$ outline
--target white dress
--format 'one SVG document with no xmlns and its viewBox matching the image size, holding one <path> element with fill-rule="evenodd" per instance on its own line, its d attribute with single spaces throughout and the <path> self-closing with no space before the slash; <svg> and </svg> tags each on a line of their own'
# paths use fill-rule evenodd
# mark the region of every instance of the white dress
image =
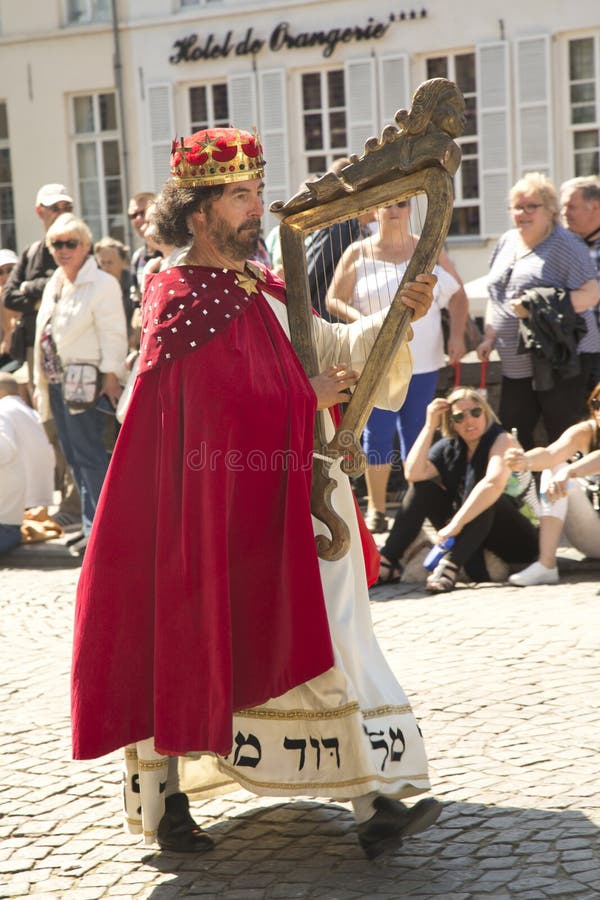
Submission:
<svg viewBox="0 0 600 900">
<path fill-rule="evenodd" d="M 434 301 L 428 313 L 413 325 L 414 336 L 411 345 L 414 364 L 413 374 L 421 374 L 439 370 L 445 363 L 441 322 L 441 311 L 448 306 L 451 296 L 461 287 L 452 275 L 437 264 L 432 271 L 438 280 L 434 290 Z M 352 306 L 365 315 L 381 309 L 387 309 L 391 303 L 408 265 L 407 261 L 400 263 L 394 263 L 363 256 L 357 266 L 357 274 L 352 302 Z"/>
</svg>

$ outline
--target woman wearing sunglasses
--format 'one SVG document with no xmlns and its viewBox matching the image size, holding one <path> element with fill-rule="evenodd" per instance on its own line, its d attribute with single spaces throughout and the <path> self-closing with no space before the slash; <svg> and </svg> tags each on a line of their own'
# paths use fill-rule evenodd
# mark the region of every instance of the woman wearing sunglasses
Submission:
<svg viewBox="0 0 600 900">
<path fill-rule="evenodd" d="M 503 456 L 516 442 L 500 424 L 492 409 L 478 392 L 470 388 L 458 387 L 445 398 L 436 398 L 427 407 L 426 422 L 407 457 L 405 470 L 409 488 L 398 511 L 391 532 L 381 551 L 381 572 L 379 584 L 399 581 L 402 556 L 419 533 L 426 518 L 437 528 L 440 543 L 453 536 L 454 544 L 443 556 L 426 582 L 426 588 L 434 594 L 453 590 L 461 566 L 474 582 L 490 581 L 483 551 L 487 549 L 508 563 L 525 563 L 534 560 L 537 554 L 537 529 L 519 510 L 512 499 L 504 491 L 511 471 Z M 443 437 L 434 443 L 436 433 L 440 427 Z"/>
<path fill-rule="evenodd" d="M 526 451 L 515 448 L 508 449 L 504 457 L 512 471 L 542 471 L 540 488 L 542 511 L 540 519 L 538 560 L 522 571 L 509 577 L 510 583 L 517 586 L 556 584 L 559 579 L 556 554 L 563 533 L 571 545 L 588 557 L 600 558 L 600 494 L 590 493 L 584 476 L 600 474 L 600 382 L 592 392 L 588 400 L 589 418 L 569 428 L 554 442 L 546 448 L 539 447 Z"/>
<path fill-rule="evenodd" d="M 36 405 L 43 421 L 53 416 L 59 440 L 81 496 L 83 531 L 80 541 L 73 545 L 75 553 L 83 554 L 108 464 L 108 458 L 103 439 L 105 416 L 94 405 L 84 410 L 71 408 L 63 397 L 63 383 L 66 369 L 70 364 L 89 363 L 99 369 L 101 401 L 110 409 L 115 407 L 122 389 L 119 380 L 125 376 L 124 365 L 127 352 L 127 332 L 120 285 L 114 276 L 99 269 L 91 252 L 92 234 L 86 223 L 71 214 L 63 214 L 56 219 L 46 233 L 46 243 L 58 267 L 46 285 L 37 318 L 34 351 L 34 376 Z"/>
</svg>

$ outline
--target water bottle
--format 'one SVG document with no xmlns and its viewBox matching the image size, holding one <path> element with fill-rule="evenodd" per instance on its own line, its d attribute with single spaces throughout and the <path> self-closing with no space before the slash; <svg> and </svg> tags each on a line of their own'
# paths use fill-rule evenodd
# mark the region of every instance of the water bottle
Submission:
<svg viewBox="0 0 600 900">
<path fill-rule="evenodd" d="M 437 565 L 446 552 L 451 549 L 455 542 L 455 538 L 451 536 L 446 539 L 442 542 L 433 546 L 427 555 L 423 563 L 424 568 L 432 571 Z"/>
<path fill-rule="evenodd" d="M 512 497 L 520 497 L 524 490 L 518 472 L 512 471 L 509 477 L 505 487 L 504 493 Z M 518 433 L 516 428 L 511 428 L 511 434 L 514 440 L 518 442 Z"/>
</svg>

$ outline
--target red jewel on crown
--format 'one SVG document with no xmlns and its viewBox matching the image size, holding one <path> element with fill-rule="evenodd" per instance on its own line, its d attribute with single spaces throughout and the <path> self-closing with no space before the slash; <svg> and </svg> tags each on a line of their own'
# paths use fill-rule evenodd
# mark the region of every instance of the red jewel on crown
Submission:
<svg viewBox="0 0 600 900">
<path fill-rule="evenodd" d="M 261 142 L 255 129 L 253 133 L 232 128 L 215 128 L 200 131 L 185 139 L 173 142 L 171 156 L 171 174 L 174 181 L 182 186 L 207 186 L 263 177 L 265 163 L 263 156 Z"/>
</svg>

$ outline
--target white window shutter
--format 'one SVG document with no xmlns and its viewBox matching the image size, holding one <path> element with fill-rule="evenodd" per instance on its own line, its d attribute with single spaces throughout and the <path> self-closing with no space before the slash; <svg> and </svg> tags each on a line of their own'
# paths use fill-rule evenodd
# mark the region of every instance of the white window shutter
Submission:
<svg viewBox="0 0 600 900">
<path fill-rule="evenodd" d="M 550 63 L 550 35 L 536 35 L 516 39 L 515 77 L 517 104 L 517 168 L 519 176 L 530 171 L 538 171 L 552 178 L 554 171 Z"/>
<path fill-rule="evenodd" d="M 501 235 L 510 225 L 507 208 L 509 191 L 511 186 L 510 121 L 508 69 L 508 47 L 505 41 L 477 45 L 476 52 L 478 94 L 477 98 L 480 142 L 480 189 L 481 211 L 481 237 L 491 237 Z"/>
<path fill-rule="evenodd" d="M 402 108 L 410 108 L 410 97 L 408 69 L 408 54 L 381 57 L 378 61 L 380 93 L 380 129 L 389 124 L 394 124 L 394 118 L 397 111 Z"/>
<path fill-rule="evenodd" d="M 288 200 L 290 193 L 290 186 L 286 91 L 286 74 L 284 69 L 262 70 L 259 75 L 260 117 L 260 133 L 266 162 L 265 177 L 266 186 L 264 195 L 265 211 L 264 229 L 266 234 L 277 220 L 268 213 L 270 204 L 276 200 Z"/>
<path fill-rule="evenodd" d="M 229 76 L 227 80 L 228 86 L 228 95 L 230 122 L 232 126 L 243 130 L 252 131 L 258 124 L 255 77 L 253 73 L 246 73 L 242 74 Z"/>
<path fill-rule="evenodd" d="M 364 151 L 364 144 L 370 138 L 378 135 L 379 130 L 377 120 L 374 59 L 349 60 L 345 65 L 346 108 L 348 125 L 348 150 L 350 154 L 362 155 Z"/>
<path fill-rule="evenodd" d="M 170 84 L 148 84 L 148 113 L 150 132 L 150 156 L 152 169 L 149 173 L 153 189 L 158 193 L 169 176 L 169 160 L 171 153 L 171 142 L 179 135 L 175 135 L 175 124 L 173 114 L 173 90 Z"/>
</svg>

